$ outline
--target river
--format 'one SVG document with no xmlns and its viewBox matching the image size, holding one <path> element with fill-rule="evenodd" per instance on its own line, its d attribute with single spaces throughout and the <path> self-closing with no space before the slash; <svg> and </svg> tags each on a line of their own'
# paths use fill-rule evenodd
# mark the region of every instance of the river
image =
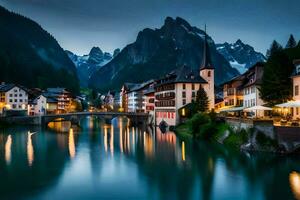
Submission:
<svg viewBox="0 0 300 200">
<path fill-rule="evenodd" d="M 130 127 L 128 121 L 123 118 L 116 118 L 110 123 L 100 119 L 88 117 L 81 121 L 81 128 L 71 127 L 68 122 L 50 124 L 50 128 L 45 130 L 35 127 L 17 127 L 0 129 L 0 199 L 122 199 L 226 199 L 230 200 L 237 199 L 300 199 L 300 157 L 258 153 L 252 154 L 233 151 L 225 148 L 220 145 L 202 142 L 197 143 L 179 140 L 173 132 L 164 133 L 144 126 Z"/>
</svg>

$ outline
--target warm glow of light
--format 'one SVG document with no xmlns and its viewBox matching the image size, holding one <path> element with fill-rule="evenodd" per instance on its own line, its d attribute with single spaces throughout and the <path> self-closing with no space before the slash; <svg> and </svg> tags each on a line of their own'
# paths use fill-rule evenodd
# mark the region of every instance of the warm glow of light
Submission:
<svg viewBox="0 0 300 200">
<path fill-rule="evenodd" d="M 7 138 L 5 145 L 5 160 L 7 165 L 9 165 L 11 162 L 11 152 L 12 138 L 10 134 Z"/>
<path fill-rule="evenodd" d="M 107 145 L 107 128 L 108 127 L 104 126 L 104 148 L 106 153 L 108 148 Z"/>
<path fill-rule="evenodd" d="M 119 141 L 120 144 L 120 150 L 122 154 L 123 152 L 123 126 L 121 118 L 119 120 L 119 126 L 120 134 L 120 138 L 119 136 L 120 142 Z"/>
<path fill-rule="evenodd" d="M 22 104 L 22 109 L 26 109 L 26 105 L 24 104 Z"/>
<path fill-rule="evenodd" d="M 11 105 L 10 104 L 6 104 L 5 106 L 7 110 L 10 110 L 11 109 Z"/>
<path fill-rule="evenodd" d="M 153 155 L 153 142 L 151 134 L 147 134 L 145 131 L 143 135 L 144 145 L 144 151 L 146 156 L 148 157 L 152 157 Z"/>
<path fill-rule="evenodd" d="M 110 140 L 110 147 L 111 155 L 113 155 L 114 151 L 114 129 L 113 125 L 111 125 Z"/>
<path fill-rule="evenodd" d="M 127 146 L 128 152 L 130 152 L 130 134 L 129 129 L 127 126 L 126 136 Z"/>
<path fill-rule="evenodd" d="M 186 114 L 185 108 L 183 108 L 182 111 L 182 116 L 185 116 Z"/>
<path fill-rule="evenodd" d="M 69 140 L 68 144 L 69 148 L 69 153 L 71 158 L 74 158 L 76 154 L 76 149 L 75 145 L 74 136 L 73 130 L 74 129 L 70 128 L 69 133 Z"/>
<path fill-rule="evenodd" d="M 47 103 L 46 105 L 46 109 L 49 109 L 49 104 Z"/>
<path fill-rule="evenodd" d="M 300 174 L 294 171 L 295 172 L 291 172 L 289 176 L 289 178 L 290 186 L 295 198 L 296 199 L 300 200 Z"/>
<path fill-rule="evenodd" d="M 32 138 L 30 137 L 35 133 L 32 133 L 28 132 L 27 141 L 27 153 L 28 165 L 31 166 L 32 166 L 32 164 L 34 160 L 34 151 L 32 142 Z"/>
<path fill-rule="evenodd" d="M 185 143 L 186 142 L 182 141 L 182 160 L 185 161 Z"/>
</svg>

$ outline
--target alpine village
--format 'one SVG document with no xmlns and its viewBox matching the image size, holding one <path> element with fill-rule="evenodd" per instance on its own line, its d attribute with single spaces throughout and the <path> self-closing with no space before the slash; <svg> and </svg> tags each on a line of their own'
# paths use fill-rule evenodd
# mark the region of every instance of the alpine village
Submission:
<svg viewBox="0 0 300 200">
<path fill-rule="evenodd" d="M 97 127 L 95 120 L 104 120 L 100 128 L 103 133 L 103 142 L 105 151 L 115 155 L 115 151 L 129 154 L 136 151 L 130 146 L 141 138 L 145 156 L 157 155 L 159 144 L 178 144 L 180 162 L 188 162 L 186 143 L 204 143 L 213 149 L 215 145 L 228 150 L 248 154 L 271 154 L 276 157 L 286 157 L 299 153 L 300 147 L 300 44 L 292 34 L 286 39 L 287 44 L 283 46 L 274 40 L 265 56 L 238 39 L 236 43 L 215 44 L 213 39 L 209 34 L 209 25 L 202 30 L 192 26 L 185 19 L 167 17 L 162 27 L 157 29 L 147 28 L 139 32 L 136 41 L 122 49 L 116 49 L 113 55 L 103 51 L 98 47 L 93 47 L 89 54 L 81 56 L 61 48 L 56 40 L 37 23 L 27 18 L 0 7 L 0 25 L 7 28 L 1 28 L 0 51 L 0 129 L 5 130 L 14 127 L 35 127 L 34 130 L 55 130 L 58 135 L 66 135 L 69 155 L 73 158 L 80 155 L 75 138 L 85 126 L 83 122 L 88 119 L 87 127 Z M 39 131 L 33 132 L 28 131 L 27 152 L 28 165 L 33 166 L 37 159 L 34 137 L 38 137 Z M 13 139 L 13 135 L 6 136 L 0 135 L 0 141 L 5 142 L 0 147 L 5 149 L 6 162 L 12 164 L 14 154 L 8 154 L 11 145 L 21 143 Z M 291 176 L 291 185 L 300 180 L 300 175 L 294 172 Z M 121 136 L 114 136 L 114 123 L 118 123 Z M 294 196 L 299 197 L 299 182 L 298 189 L 292 190 Z M 22 40 L 9 31 L 22 33 Z M 149 138 L 154 138 L 157 144 L 150 142 Z M 142 127 L 141 133 L 134 127 Z M 66 130 L 64 124 L 69 124 Z M 118 137 L 121 143 L 116 142 Z"/>
</svg>

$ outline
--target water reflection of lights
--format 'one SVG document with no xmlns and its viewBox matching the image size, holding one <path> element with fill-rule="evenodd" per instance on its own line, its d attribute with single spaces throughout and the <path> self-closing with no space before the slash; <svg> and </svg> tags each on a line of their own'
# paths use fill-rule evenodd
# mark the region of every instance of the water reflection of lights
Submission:
<svg viewBox="0 0 300 200">
<path fill-rule="evenodd" d="M 300 200 L 300 174 L 294 171 L 295 172 L 291 172 L 289 176 L 289 180 L 292 192 L 293 192 L 295 199 L 296 199 Z"/>
<path fill-rule="evenodd" d="M 55 131 L 60 132 L 66 132 L 66 134 L 69 130 L 71 126 L 71 122 L 65 121 L 61 121 L 63 122 L 50 122 L 48 125 L 49 128 Z"/>
<path fill-rule="evenodd" d="M 107 151 L 107 126 L 104 126 L 104 147 L 106 153 Z"/>
<path fill-rule="evenodd" d="M 5 159 L 7 164 L 9 165 L 11 161 L 11 152 L 12 138 L 10 134 L 7 138 L 5 145 Z"/>
<path fill-rule="evenodd" d="M 153 143 L 152 136 L 151 134 L 147 134 L 145 131 L 143 137 L 144 141 L 144 148 L 145 154 L 148 158 L 149 157 L 153 156 L 154 151 L 153 150 Z"/>
<path fill-rule="evenodd" d="M 110 138 L 110 147 L 111 155 L 113 155 L 114 151 L 114 129 L 113 125 L 111 125 Z"/>
<path fill-rule="evenodd" d="M 35 133 L 32 133 L 28 132 L 27 141 L 27 153 L 28 165 L 31 166 L 32 166 L 33 160 L 34 162 L 34 151 L 32 142 L 32 138 L 31 136 Z"/>
<path fill-rule="evenodd" d="M 185 161 L 185 143 L 186 142 L 182 141 L 182 160 Z"/>
<path fill-rule="evenodd" d="M 120 150 L 122 154 L 123 152 L 123 125 L 122 120 L 123 119 L 119 118 L 119 123 L 120 137 L 119 138 L 120 142 L 119 140 L 120 146 Z"/>
<path fill-rule="evenodd" d="M 75 145 L 74 136 L 73 130 L 74 129 L 70 128 L 69 133 L 69 140 L 68 144 L 69 148 L 69 153 L 71 158 L 74 158 L 76 154 L 76 149 Z"/>
</svg>

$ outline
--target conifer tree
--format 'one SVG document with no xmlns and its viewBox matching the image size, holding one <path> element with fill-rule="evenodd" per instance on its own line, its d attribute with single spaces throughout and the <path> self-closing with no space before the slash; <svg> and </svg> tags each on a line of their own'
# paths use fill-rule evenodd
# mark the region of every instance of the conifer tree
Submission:
<svg viewBox="0 0 300 200">
<path fill-rule="evenodd" d="M 266 55 L 268 59 L 272 54 L 274 54 L 276 52 L 280 51 L 281 49 L 282 51 L 282 46 L 275 40 L 274 40 L 271 45 L 270 48 L 269 50 L 268 48 Z"/>
<path fill-rule="evenodd" d="M 266 102 L 273 106 L 273 105 L 284 102 L 290 99 L 292 95 L 292 83 L 290 77 L 293 71 L 294 66 L 288 55 L 282 50 L 272 54 L 269 58 L 264 68 L 264 74 L 263 72 L 262 82 L 260 90 L 261 94 L 261 98 Z"/>
<path fill-rule="evenodd" d="M 297 46 L 297 43 L 293 35 L 291 34 L 288 41 L 286 45 L 286 48 L 293 48 Z"/>
<path fill-rule="evenodd" d="M 196 102 L 195 101 L 196 105 L 196 110 L 199 112 L 206 112 L 208 110 L 209 102 L 207 94 L 203 88 L 201 87 L 200 87 L 197 93 Z"/>
</svg>

